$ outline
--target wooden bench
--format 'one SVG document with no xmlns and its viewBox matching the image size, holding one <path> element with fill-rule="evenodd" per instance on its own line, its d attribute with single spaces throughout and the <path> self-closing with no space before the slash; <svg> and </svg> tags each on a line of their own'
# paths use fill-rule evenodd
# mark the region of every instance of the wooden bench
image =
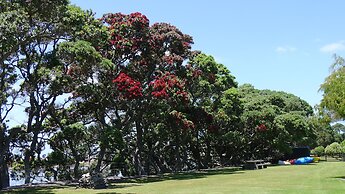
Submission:
<svg viewBox="0 0 345 194">
<path fill-rule="evenodd" d="M 249 161 L 245 161 L 245 163 L 243 167 L 244 169 L 251 170 L 260 169 L 267 168 L 268 164 L 269 163 L 265 163 L 264 160 L 247 160 Z"/>
</svg>

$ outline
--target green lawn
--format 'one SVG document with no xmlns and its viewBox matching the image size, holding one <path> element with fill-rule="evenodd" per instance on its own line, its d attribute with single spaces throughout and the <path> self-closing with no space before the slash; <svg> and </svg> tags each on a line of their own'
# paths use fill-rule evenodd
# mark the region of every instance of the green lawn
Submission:
<svg viewBox="0 0 345 194">
<path fill-rule="evenodd" d="M 160 178 L 156 178 L 136 180 L 129 181 L 125 183 L 120 183 L 113 185 L 108 189 L 102 190 L 92 190 L 71 188 L 71 187 L 58 189 L 54 188 L 50 188 L 10 192 L 8 193 L 79 193 L 83 194 L 94 193 L 151 193 L 182 193 L 238 193 L 333 193 L 345 193 L 345 180 L 341 180 L 345 177 L 345 162 L 322 162 L 317 164 L 286 166 L 273 166 L 266 169 L 258 170 L 237 171 L 233 169 L 227 169 L 197 173 L 182 174 L 166 176 Z"/>
</svg>

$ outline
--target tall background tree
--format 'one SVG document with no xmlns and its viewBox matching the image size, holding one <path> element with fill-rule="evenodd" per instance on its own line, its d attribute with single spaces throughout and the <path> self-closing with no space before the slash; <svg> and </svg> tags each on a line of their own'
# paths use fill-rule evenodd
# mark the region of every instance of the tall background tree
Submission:
<svg viewBox="0 0 345 194">
<path fill-rule="evenodd" d="M 319 90 L 323 92 L 323 98 L 321 102 L 321 108 L 330 116 L 332 120 L 343 120 L 345 117 L 345 93 L 344 95 L 345 87 L 345 62 L 343 58 L 339 56 L 336 55 L 334 56 L 335 60 L 332 66 L 331 67 L 332 71 L 330 75 L 326 78 L 324 82 L 321 86 Z"/>
<path fill-rule="evenodd" d="M 317 110 L 320 120 L 319 129 L 317 132 L 318 145 L 328 148 L 328 152 L 332 152 L 335 144 L 344 141 L 344 125 L 340 121 L 344 121 L 345 115 L 345 93 L 344 95 L 345 87 L 345 60 L 340 56 L 334 55 L 334 61 L 331 67 L 331 71 L 330 75 L 326 78 L 324 82 L 320 87 L 320 91 L 323 92 L 323 97 L 319 106 Z"/>
</svg>

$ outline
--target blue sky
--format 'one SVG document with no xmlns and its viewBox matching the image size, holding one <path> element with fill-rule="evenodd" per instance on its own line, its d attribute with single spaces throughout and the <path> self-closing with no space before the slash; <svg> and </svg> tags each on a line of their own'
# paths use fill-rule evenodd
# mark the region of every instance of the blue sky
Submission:
<svg viewBox="0 0 345 194">
<path fill-rule="evenodd" d="M 320 0 L 236 0 L 215 0 L 211 1 L 203 0 L 183 0 L 165 1 L 143 0 L 72 0 L 71 3 L 86 9 L 91 9 L 95 12 L 97 17 L 101 17 L 104 13 L 111 13 L 121 12 L 127 14 L 134 12 L 140 12 L 147 16 L 152 24 L 156 22 L 166 22 L 175 25 L 183 32 L 192 36 L 195 42 L 193 49 L 200 50 L 207 54 L 213 55 L 217 61 L 227 66 L 234 76 L 239 84 L 249 83 L 260 89 L 267 89 L 283 91 L 295 94 L 305 100 L 313 106 L 319 103 L 322 97 L 322 93 L 318 92 L 319 87 L 329 73 L 329 68 L 332 62 L 334 52 L 344 57 L 345 51 L 345 28 L 343 24 L 345 1 L 339 0 L 324 1 Z"/>
</svg>

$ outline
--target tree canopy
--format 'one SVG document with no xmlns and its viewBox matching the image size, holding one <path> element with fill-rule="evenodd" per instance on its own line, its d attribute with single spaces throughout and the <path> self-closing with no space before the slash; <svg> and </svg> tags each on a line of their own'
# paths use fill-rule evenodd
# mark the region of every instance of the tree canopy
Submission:
<svg viewBox="0 0 345 194">
<path fill-rule="evenodd" d="M 311 116 L 313 111 L 310 105 L 298 97 L 287 93 L 268 90 L 258 90 L 249 84 L 245 84 L 239 87 L 240 94 L 244 109 L 241 117 L 243 125 L 243 134 L 245 137 L 244 147 L 246 147 L 247 157 L 252 158 L 257 155 L 261 157 L 281 157 L 285 154 L 290 152 L 293 147 L 311 146 L 315 137 L 314 128 L 310 123 L 309 116 Z"/>
<path fill-rule="evenodd" d="M 321 102 L 321 107 L 325 109 L 323 110 L 328 113 L 333 120 L 339 120 L 339 119 L 343 120 L 345 117 L 345 92 L 344 94 L 345 88 L 345 71 L 344 60 L 342 57 L 338 56 L 335 55 L 335 59 L 334 63 L 331 68 L 332 68 L 332 71 L 330 75 L 326 78 L 324 82 L 321 86 L 320 89 L 323 93 L 323 98 Z"/>
<path fill-rule="evenodd" d="M 97 20 L 91 11 L 84 11 L 77 7 L 69 5 L 68 1 L 36 0 L 28 1 L 14 0 L 1 2 L 0 27 L 1 31 L 0 54 L 0 87 L 3 92 L 0 97 L 1 109 L 0 114 L 1 128 L 0 139 L 0 189 L 9 186 L 8 165 L 15 165 L 19 176 L 22 171 L 26 183 L 31 182 L 36 173 L 41 169 L 54 174 L 54 179 L 65 180 L 77 180 L 86 172 L 114 175 L 120 171 L 125 176 L 157 174 L 214 167 L 221 165 L 237 165 L 248 159 L 276 159 L 291 151 L 291 147 L 315 145 L 316 123 L 310 118 L 314 111 L 305 101 L 291 94 L 268 90 L 259 90 L 248 84 L 238 86 L 235 78 L 225 65 L 218 63 L 212 56 L 192 49 L 193 38 L 168 22 L 151 24 L 148 18 L 140 13 L 110 13 Z M 25 108 L 26 120 L 19 126 L 7 126 L 8 115 L 19 102 Z M 42 153 L 48 144 L 52 151 L 45 157 Z"/>
</svg>

